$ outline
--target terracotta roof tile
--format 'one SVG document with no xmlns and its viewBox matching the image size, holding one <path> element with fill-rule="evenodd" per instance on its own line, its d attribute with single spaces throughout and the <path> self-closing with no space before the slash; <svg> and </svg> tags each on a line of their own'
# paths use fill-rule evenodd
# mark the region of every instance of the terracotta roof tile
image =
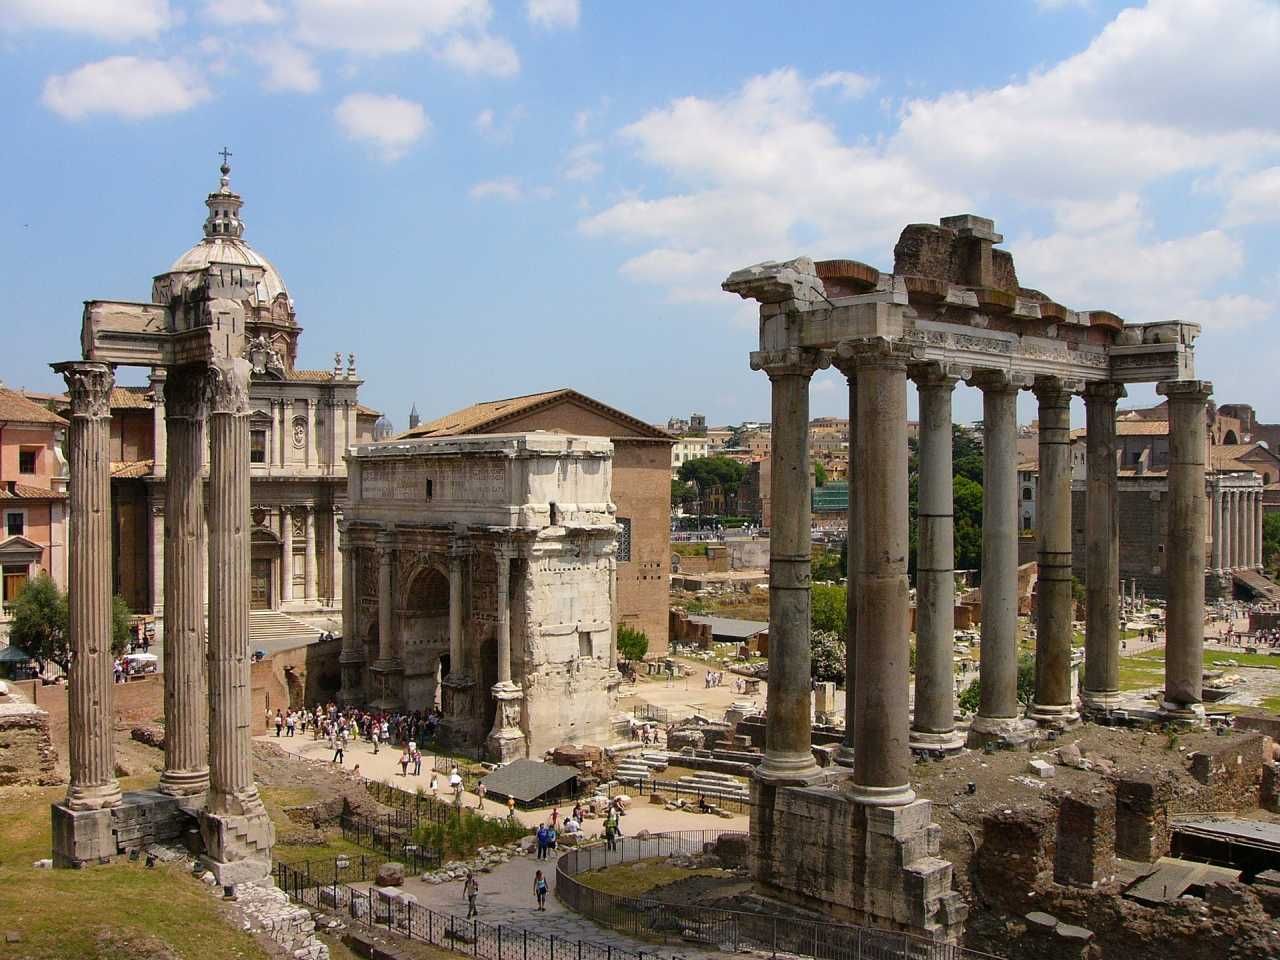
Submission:
<svg viewBox="0 0 1280 960">
<path fill-rule="evenodd" d="M 44 406 L 14 391 L 0 388 L 0 422 L 15 422 L 47 424 L 51 426 L 65 426 L 67 421 Z"/>
<path fill-rule="evenodd" d="M 565 400 L 573 400 L 609 418 L 617 420 L 633 429 L 639 435 L 654 439 L 675 440 L 671 435 L 627 414 L 568 388 L 474 404 L 400 434 L 398 438 L 454 436 L 475 433 L 493 432 L 505 422 L 527 412 Z"/>
<path fill-rule="evenodd" d="M 112 409 L 152 409 L 154 405 L 152 390 L 149 386 L 118 386 L 112 389 L 110 401 Z"/>
<path fill-rule="evenodd" d="M 1167 420 L 1116 420 L 1116 436 L 1156 436 L 1167 435 L 1169 431 L 1169 425 Z"/>
<path fill-rule="evenodd" d="M 357 414 L 363 416 L 382 417 L 382 412 L 366 405 L 358 402 L 357 407 Z"/>
<path fill-rule="evenodd" d="M 59 500 L 66 499 L 67 494 L 48 489 L 15 482 L 12 486 L 8 482 L 0 483 L 0 500 Z"/>
<path fill-rule="evenodd" d="M 308 370 L 292 369 L 285 371 L 285 380 L 290 381 L 334 381 L 333 370 L 322 371 L 318 370 Z"/>
<path fill-rule="evenodd" d="M 113 462 L 111 466 L 111 474 L 112 478 L 131 479 L 148 476 L 153 472 L 154 460 L 148 460 Z"/>
</svg>

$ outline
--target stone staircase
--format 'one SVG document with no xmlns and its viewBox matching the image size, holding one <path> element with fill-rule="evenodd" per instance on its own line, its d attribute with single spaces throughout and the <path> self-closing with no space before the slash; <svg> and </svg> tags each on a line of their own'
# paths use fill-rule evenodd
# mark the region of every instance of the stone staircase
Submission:
<svg viewBox="0 0 1280 960">
<path fill-rule="evenodd" d="M 249 616 L 250 651 L 259 649 L 282 650 L 315 642 L 322 632 L 300 620 L 275 610 L 251 610 Z"/>
<path fill-rule="evenodd" d="M 709 800 L 731 800 L 747 803 L 750 799 L 749 787 L 739 779 L 727 774 L 703 771 L 696 774 L 683 776 L 676 781 L 681 787 L 701 794 Z"/>
<path fill-rule="evenodd" d="M 1232 571 L 1232 577 L 1235 584 L 1243 587 L 1252 593 L 1258 599 L 1273 601 L 1280 601 L 1280 586 L 1258 571 L 1250 569 L 1237 569 Z"/>
</svg>

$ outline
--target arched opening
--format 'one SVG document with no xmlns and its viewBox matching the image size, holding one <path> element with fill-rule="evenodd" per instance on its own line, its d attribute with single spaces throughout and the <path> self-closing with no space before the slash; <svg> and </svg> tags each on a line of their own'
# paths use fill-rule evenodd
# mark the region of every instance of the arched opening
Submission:
<svg viewBox="0 0 1280 960">
<path fill-rule="evenodd" d="M 1224 445 L 1234 445 L 1239 443 L 1235 431 L 1228 429 L 1225 433 L 1222 441 Z"/>
<path fill-rule="evenodd" d="M 449 649 L 449 585 L 447 576 L 439 567 L 431 566 L 420 571 L 409 583 L 399 615 L 399 654 L 404 665 L 404 683 L 403 694 L 406 707 L 411 710 L 427 710 L 438 703 L 440 695 L 438 661 L 441 654 Z"/>
</svg>

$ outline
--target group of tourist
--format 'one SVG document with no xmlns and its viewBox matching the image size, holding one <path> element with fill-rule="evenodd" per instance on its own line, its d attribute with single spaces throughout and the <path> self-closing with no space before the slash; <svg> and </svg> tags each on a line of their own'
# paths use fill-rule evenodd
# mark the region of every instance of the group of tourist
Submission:
<svg viewBox="0 0 1280 960">
<path fill-rule="evenodd" d="M 723 681 L 723 671 L 718 671 L 708 670 L 705 675 L 704 686 L 709 689 L 722 686 Z"/>
</svg>

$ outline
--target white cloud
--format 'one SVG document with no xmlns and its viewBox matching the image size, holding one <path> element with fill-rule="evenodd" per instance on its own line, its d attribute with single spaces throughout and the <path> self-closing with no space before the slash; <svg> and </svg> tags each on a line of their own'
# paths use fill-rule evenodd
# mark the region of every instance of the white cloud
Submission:
<svg viewBox="0 0 1280 960">
<path fill-rule="evenodd" d="M 1243 177 L 1227 186 L 1228 195 L 1225 219 L 1226 225 L 1231 226 L 1280 220 L 1280 166 L 1272 166 Z"/>
<path fill-rule="evenodd" d="M 470 188 L 469 195 L 474 199 L 482 199 L 495 198 L 510 201 L 519 200 L 522 196 L 522 191 L 519 181 L 512 177 L 505 177 L 477 183 Z"/>
<path fill-rule="evenodd" d="M 320 73 L 307 53 L 286 40 L 276 40 L 265 43 L 255 50 L 254 57 L 265 69 L 263 85 L 266 90 L 273 92 L 294 92 L 309 93 L 319 89 L 321 82 Z"/>
<path fill-rule="evenodd" d="M 519 73 L 520 63 L 518 55 L 509 42 L 502 38 L 483 33 L 472 36 L 456 35 L 446 42 L 439 55 L 442 60 L 465 73 L 476 75 L 488 75 L 498 77 L 508 77 Z"/>
<path fill-rule="evenodd" d="M 855 99 L 860 98 L 873 89 L 877 82 L 875 78 L 852 72 L 838 71 L 821 74 L 813 83 L 814 89 L 835 89 L 843 99 Z"/>
<path fill-rule="evenodd" d="M 85 33 L 105 40 L 120 41 L 153 37 L 172 25 L 174 17 L 166 0 L 0 0 L 0 29 L 12 30 L 25 28 L 52 29 L 75 33 Z"/>
<path fill-rule="evenodd" d="M 506 144 L 511 142 L 514 136 L 514 128 L 525 116 L 526 112 L 523 106 L 518 105 L 507 111 L 504 119 L 493 108 L 482 109 L 472 121 L 472 127 L 481 137 L 494 143 Z"/>
<path fill-rule="evenodd" d="M 367 93 L 358 93 L 345 96 L 335 109 L 335 118 L 345 135 L 351 140 L 368 142 L 375 146 L 387 161 L 397 160 L 415 143 L 429 131 L 431 124 L 421 104 L 392 95 L 379 95 Z"/>
<path fill-rule="evenodd" d="M 548 29 L 577 27 L 580 15 L 579 0 L 526 0 L 526 10 L 529 21 L 535 26 Z"/>
<path fill-rule="evenodd" d="M 266 0 L 207 0 L 204 9 L 204 16 L 209 20 L 219 24 L 231 26 L 240 25 L 258 25 L 279 23 L 284 17 L 283 11 Z"/>
<path fill-rule="evenodd" d="M 599 143 L 590 142 L 579 144 L 571 148 L 567 153 L 561 171 L 565 180 L 583 181 L 592 179 L 598 175 L 603 168 L 598 158 L 601 148 Z"/>
<path fill-rule="evenodd" d="M 574 115 L 573 124 L 575 133 L 579 136 L 584 136 L 588 130 L 592 117 L 592 111 L 585 109 L 577 111 Z"/>
<path fill-rule="evenodd" d="M 83 65 L 69 73 L 48 77 L 43 88 L 42 101 L 49 109 L 68 119 L 77 120 L 96 113 L 112 114 L 128 119 L 142 119 L 153 116 L 184 111 L 208 99 L 211 94 L 196 72 L 180 60 L 154 60 L 128 56 L 119 56 Z"/>
<path fill-rule="evenodd" d="M 481 28 L 489 21 L 492 12 L 488 0 L 295 0 L 299 36 L 302 41 L 315 46 L 365 54 L 401 53 L 422 48 L 430 40 L 438 39 L 463 28 Z"/>
</svg>

